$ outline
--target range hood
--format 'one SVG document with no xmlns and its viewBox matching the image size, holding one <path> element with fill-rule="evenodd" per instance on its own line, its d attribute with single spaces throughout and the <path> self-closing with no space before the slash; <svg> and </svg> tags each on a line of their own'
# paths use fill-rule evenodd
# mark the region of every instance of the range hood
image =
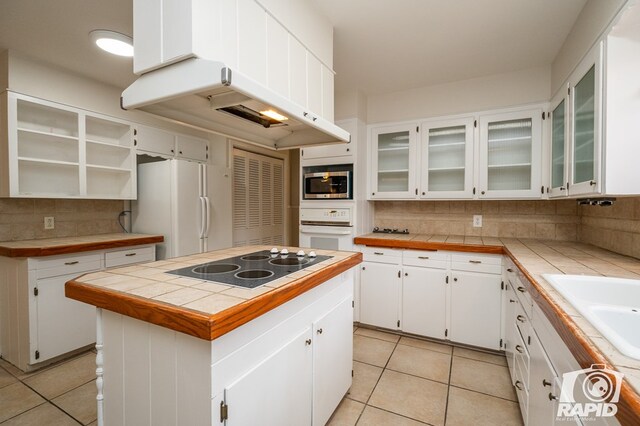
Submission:
<svg viewBox="0 0 640 426">
<path fill-rule="evenodd" d="M 143 74 L 123 92 L 121 99 L 122 109 L 139 109 L 177 121 L 208 129 L 237 139 L 275 149 L 289 149 L 303 146 L 347 142 L 351 139 L 349 133 L 325 119 L 309 111 L 239 72 L 233 70 L 221 62 L 198 58 L 190 58 Z"/>
</svg>

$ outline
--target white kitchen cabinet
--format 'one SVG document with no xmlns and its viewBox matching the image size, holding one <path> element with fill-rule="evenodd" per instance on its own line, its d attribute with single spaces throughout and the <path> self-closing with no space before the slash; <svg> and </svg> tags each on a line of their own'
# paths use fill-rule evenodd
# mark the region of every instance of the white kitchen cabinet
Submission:
<svg viewBox="0 0 640 426">
<path fill-rule="evenodd" d="M 370 149 L 371 153 L 370 188 L 370 199 L 414 199 L 418 194 L 416 178 L 417 156 L 417 140 L 418 126 L 416 122 L 402 125 L 378 127 L 371 128 Z"/>
<path fill-rule="evenodd" d="M 98 271 L 106 267 L 127 265 L 156 259 L 154 245 L 139 246 L 64 255 L 29 258 L 16 258 L 0 257 L 0 266 L 4 272 L 0 277 L 0 311 L 5 313 L 0 328 L 0 344 L 3 358 L 25 372 L 47 364 L 70 352 L 91 345 L 96 339 L 95 307 L 65 297 L 64 286 L 66 282 L 86 273 Z"/>
<path fill-rule="evenodd" d="M 172 157 L 175 155 L 175 150 L 176 146 L 175 135 L 169 132 L 145 126 L 137 126 L 134 139 L 137 150 L 141 154 L 150 153 L 155 154 L 159 154 L 163 156 Z"/>
<path fill-rule="evenodd" d="M 449 338 L 453 341 L 470 345 L 500 350 L 501 308 L 501 280 L 500 275 L 456 271 L 452 271 L 450 314 L 450 329 Z"/>
<path fill-rule="evenodd" d="M 307 425 L 312 424 L 312 370 L 313 366 L 312 331 L 310 326 L 244 375 L 224 389 L 225 403 L 228 407 L 228 418 L 225 423 L 227 426 L 262 425 Z M 265 384 L 268 384 L 268 391 L 265 391 Z"/>
<path fill-rule="evenodd" d="M 568 163 L 569 155 L 569 128 L 568 115 L 570 102 L 567 90 L 562 90 L 551 102 L 550 122 L 551 128 L 550 171 L 550 184 L 547 190 L 550 198 L 564 197 L 568 195 L 569 173 Z"/>
<path fill-rule="evenodd" d="M 208 159 L 208 143 L 206 140 L 183 135 L 176 135 L 176 151 L 177 149 L 176 157 L 190 160 L 194 160 L 202 162 L 206 162 Z"/>
<path fill-rule="evenodd" d="M 355 162 L 356 155 L 358 127 L 358 119 L 349 119 L 334 123 L 350 133 L 351 137 L 349 142 L 344 144 L 332 144 L 314 147 L 302 148 L 300 152 L 302 162 L 309 160 L 331 158 L 340 163 L 351 163 Z"/>
<path fill-rule="evenodd" d="M 387 264 L 371 262 L 363 262 L 360 268 L 360 319 L 361 323 L 395 330 L 400 328 L 400 315 L 399 310 L 402 280 L 401 275 L 400 265 L 396 264 Z"/>
<path fill-rule="evenodd" d="M 420 198 L 433 199 L 455 199 L 464 198 L 471 199 L 473 195 L 473 158 L 474 136 L 474 117 L 467 117 L 458 119 L 431 121 L 423 124 L 421 130 L 422 136 L 420 166 Z"/>
<path fill-rule="evenodd" d="M 0 179 L 0 195 L 8 197 L 118 199 L 134 199 L 136 195 L 135 157 L 132 146 L 132 129 L 129 123 L 82 110 L 11 92 L 6 92 L 2 113 L 6 115 L 6 128 L 1 129 L 7 138 L 3 175 Z"/>
<path fill-rule="evenodd" d="M 479 124 L 480 129 L 478 179 L 479 198 L 529 198 L 534 199 L 542 197 L 541 157 L 542 147 L 542 108 L 479 116 Z"/>
<path fill-rule="evenodd" d="M 546 426 L 554 424 L 556 418 L 557 406 L 557 402 L 559 395 L 557 384 L 558 377 L 537 336 L 533 333 L 532 338 L 532 342 L 529 346 L 530 358 L 530 378 L 528 408 L 528 426 Z"/>
<path fill-rule="evenodd" d="M 449 281 L 447 269 L 422 268 L 409 266 L 403 266 L 402 298 L 402 328 L 404 332 L 442 339 L 446 338 L 445 334 L 447 318 L 446 286 Z"/>
</svg>

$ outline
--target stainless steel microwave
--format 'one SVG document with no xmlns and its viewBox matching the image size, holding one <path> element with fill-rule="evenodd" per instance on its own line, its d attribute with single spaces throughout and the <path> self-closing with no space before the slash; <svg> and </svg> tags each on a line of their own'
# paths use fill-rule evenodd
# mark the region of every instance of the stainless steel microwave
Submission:
<svg viewBox="0 0 640 426">
<path fill-rule="evenodd" d="M 316 166 L 303 168 L 303 199 L 309 200 L 314 199 L 353 199 L 352 189 L 353 185 L 352 181 L 353 165 L 348 165 L 326 166 Z"/>
</svg>

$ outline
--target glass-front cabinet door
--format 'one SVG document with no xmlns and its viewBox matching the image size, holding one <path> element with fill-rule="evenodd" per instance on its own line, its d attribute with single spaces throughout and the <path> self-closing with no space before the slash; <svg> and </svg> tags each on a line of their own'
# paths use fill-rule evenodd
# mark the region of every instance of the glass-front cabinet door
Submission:
<svg viewBox="0 0 640 426">
<path fill-rule="evenodd" d="M 567 195 L 568 175 L 568 139 L 569 129 L 567 117 L 568 108 L 567 89 L 563 87 L 557 97 L 552 101 L 551 105 L 550 126 L 551 124 L 550 177 L 549 197 L 561 197 Z"/>
<path fill-rule="evenodd" d="M 571 119 L 571 158 L 569 195 L 576 195 L 596 193 L 600 191 L 601 127 L 601 81 L 602 75 L 601 68 L 602 64 L 601 59 L 602 46 L 598 43 L 593 50 L 588 54 L 578 67 L 570 79 Z"/>
<path fill-rule="evenodd" d="M 421 130 L 422 134 L 420 169 L 420 198 L 437 199 L 473 198 L 473 140 L 474 118 L 470 117 L 453 120 L 437 121 L 424 123 Z"/>
<path fill-rule="evenodd" d="M 480 116 L 479 173 L 479 198 L 541 198 L 542 194 L 541 175 L 541 109 L 536 109 L 502 114 Z"/>
<path fill-rule="evenodd" d="M 417 124 L 412 124 L 404 125 L 372 128 L 372 146 L 371 153 L 372 157 L 371 184 L 370 198 L 375 199 L 415 198 L 418 191 L 415 176 L 417 157 L 416 153 L 417 141 Z"/>
</svg>

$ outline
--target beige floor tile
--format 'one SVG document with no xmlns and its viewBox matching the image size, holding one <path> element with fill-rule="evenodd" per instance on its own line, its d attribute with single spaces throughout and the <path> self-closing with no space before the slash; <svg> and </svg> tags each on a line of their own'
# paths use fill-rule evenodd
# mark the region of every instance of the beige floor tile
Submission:
<svg viewBox="0 0 640 426">
<path fill-rule="evenodd" d="M 25 379 L 24 382 L 48 399 L 52 399 L 95 379 L 95 356 L 92 352 L 87 354 Z"/>
<path fill-rule="evenodd" d="M 353 353 L 354 360 L 381 367 L 385 366 L 395 347 L 394 343 L 358 335 L 356 334 L 353 338 Z"/>
<path fill-rule="evenodd" d="M 97 411 L 96 398 L 97 392 L 95 380 L 70 391 L 52 400 L 52 402 L 81 423 L 85 425 L 97 419 Z"/>
<path fill-rule="evenodd" d="M 366 328 L 359 328 L 355 332 L 355 334 L 387 341 L 395 343 L 400 339 L 399 335 L 394 334 L 372 329 Z"/>
<path fill-rule="evenodd" d="M 344 398 L 335 411 L 327 424 L 329 426 L 354 426 L 356 423 L 365 406 L 363 403 L 346 398 Z"/>
<path fill-rule="evenodd" d="M 424 423 L 420 422 L 370 406 L 366 406 L 357 424 L 359 426 L 417 426 L 424 425 Z"/>
<path fill-rule="evenodd" d="M 18 416 L 14 417 L 1 425 L 6 426 L 42 426 L 46 425 L 63 426 L 78 426 L 77 422 L 57 408 L 49 403 L 44 403 Z"/>
<path fill-rule="evenodd" d="M 368 403 L 373 406 L 397 413 L 404 416 L 434 425 L 443 425 L 445 418 L 447 391 L 447 385 L 397 372 L 385 370 Z"/>
<path fill-rule="evenodd" d="M 15 377 L 6 370 L 4 368 L 0 367 L 0 388 L 7 386 L 18 381 Z"/>
<path fill-rule="evenodd" d="M 515 401 L 517 398 L 511 382 L 508 368 L 480 361 L 454 356 L 452 364 L 451 381 L 451 385 Z"/>
<path fill-rule="evenodd" d="M 446 422 L 448 426 L 465 426 L 469 425 L 480 426 L 490 426 L 499 425 L 504 426 L 519 425 L 523 424 L 519 408 L 518 403 L 454 387 L 450 387 Z"/>
<path fill-rule="evenodd" d="M 403 345 L 398 345 L 394 351 L 386 368 L 400 372 L 414 375 L 444 383 L 449 383 L 449 376 L 451 360 L 451 355 L 415 347 Z"/>
<path fill-rule="evenodd" d="M 43 403 L 45 400 L 22 383 L 17 382 L 0 389 L 0 422 L 11 418 Z"/>
<path fill-rule="evenodd" d="M 398 344 L 411 346 L 419 348 L 427 349 L 443 353 L 450 354 L 452 353 L 452 345 L 445 344 L 419 339 L 407 337 L 402 337 Z"/>
<path fill-rule="evenodd" d="M 490 363 L 503 366 L 507 366 L 506 357 L 502 355 L 492 354 L 480 351 L 464 348 L 458 347 L 454 347 L 453 352 L 454 356 L 462 357 Z"/>
<path fill-rule="evenodd" d="M 351 387 L 348 393 L 349 398 L 358 401 L 366 403 L 374 389 L 382 373 L 383 369 L 375 366 L 354 361 L 353 364 L 353 368 L 354 374 Z"/>
</svg>

